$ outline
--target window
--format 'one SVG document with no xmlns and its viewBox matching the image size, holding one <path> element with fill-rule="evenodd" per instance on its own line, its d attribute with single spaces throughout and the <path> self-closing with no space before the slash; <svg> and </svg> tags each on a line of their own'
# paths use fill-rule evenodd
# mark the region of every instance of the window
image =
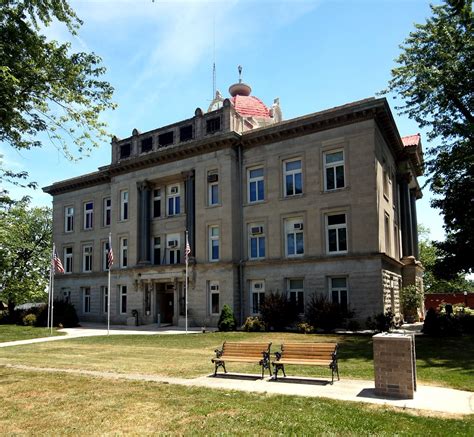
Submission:
<svg viewBox="0 0 474 437">
<path fill-rule="evenodd" d="M 103 313 L 107 314 L 108 312 L 108 287 L 106 286 L 101 286 L 102 305 L 103 309 Z"/>
<path fill-rule="evenodd" d="M 344 153 L 342 149 L 337 151 L 329 152 L 324 153 L 324 165 L 325 169 L 324 173 L 325 179 L 325 191 L 328 191 L 337 189 L 344 188 L 345 184 L 344 167 Z"/>
<path fill-rule="evenodd" d="M 121 205 L 120 212 L 120 220 L 125 221 L 123 220 L 128 220 L 128 213 L 129 211 L 128 206 L 129 194 L 127 190 L 124 190 L 120 192 Z"/>
<path fill-rule="evenodd" d="M 83 287 L 83 313 L 90 313 L 91 311 L 91 292 L 90 287 Z"/>
<path fill-rule="evenodd" d="M 110 226 L 111 222 L 111 198 L 104 198 L 103 201 L 103 226 Z"/>
<path fill-rule="evenodd" d="M 398 226 L 394 224 L 394 230 L 395 250 L 395 258 L 398 259 L 400 258 L 400 241 L 399 237 Z"/>
<path fill-rule="evenodd" d="M 219 283 L 215 281 L 210 281 L 209 284 L 209 292 L 210 314 L 213 315 L 219 315 L 220 313 L 219 296 Z"/>
<path fill-rule="evenodd" d="M 221 127 L 221 122 L 220 117 L 216 117 L 206 120 L 206 131 L 208 134 L 220 131 Z"/>
<path fill-rule="evenodd" d="M 180 214 L 180 188 L 177 184 L 173 186 L 169 186 L 168 189 L 168 216 L 171 216 Z"/>
<path fill-rule="evenodd" d="M 84 205 L 84 230 L 88 230 L 92 229 L 93 225 L 93 202 L 86 202 Z"/>
<path fill-rule="evenodd" d="M 161 263 L 161 238 L 159 237 L 154 237 L 153 240 L 153 264 L 156 265 L 160 265 Z"/>
<path fill-rule="evenodd" d="M 62 298 L 63 302 L 68 303 L 72 302 L 71 301 L 71 290 L 68 288 L 62 288 Z"/>
<path fill-rule="evenodd" d="M 74 207 L 70 206 L 66 207 L 65 208 L 65 232 L 73 232 L 74 228 Z"/>
<path fill-rule="evenodd" d="M 128 265 L 128 239 L 124 237 L 120 237 L 120 267 L 125 269 Z"/>
<path fill-rule="evenodd" d="M 391 233 L 390 218 L 389 216 L 386 212 L 384 215 L 384 224 L 385 244 L 385 252 L 387 255 L 391 255 Z"/>
<path fill-rule="evenodd" d="M 153 218 L 156 218 L 161 217 L 161 189 L 158 188 L 153 190 L 153 210 L 152 208 L 153 214 Z"/>
<path fill-rule="evenodd" d="M 151 286 L 150 286 L 147 284 L 145 284 L 145 314 L 148 315 L 151 313 Z"/>
<path fill-rule="evenodd" d="M 151 137 L 150 137 L 143 139 L 141 142 L 141 153 L 145 153 L 150 151 L 152 150 L 153 142 L 153 138 Z"/>
<path fill-rule="evenodd" d="M 260 314 L 260 308 L 264 301 L 265 297 L 265 285 L 264 281 L 250 281 L 251 296 L 252 312 L 254 314 Z"/>
<path fill-rule="evenodd" d="M 191 125 L 188 125 L 181 127 L 179 132 L 180 134 L 180 140 L 181 142 L 191 140 L 193 137 L 193 126 Z"/>
<path fill-rule="evenodd" d="M 119 285 L 120 295 L 120 301 L 119 299 L 120 305 L 120 313 L 122 314 L 126 314 L 127 312 L 127 286 L 125 285 L 121 285 L 120 287 Z"/>
<path fill-rule="evenodd" d="M 303 193 L 302 180 L 302 161 L 299 159 L 297 160 L 286 161 L 283 163 L 284 167 L 284 196 L 291 196 Z"/>
<path fill-rule="evenodd" d="M 65 273 L 72 273 L 73 271 L 73 248 L 71 247 L 65 247 L 64 250 L 64 267 Z"/>
<path fill-rule="evenodd" d="M 214 171 L 209 171 L 207 176 L 208 188 L 208 205 L 210 206 L 217 205 L 219 202 L 219 191 L 218 178 L 218 174 L 217 170 L 212 170 Z"/>
<path fill-rule="evenodd" d="M 303 279 L 287 279 L 287 289 L 288 297 L 291 303 L 295 305 L 297 309 L 299 314 L 304 314 L 304 296 Z"/>
<path fill-rule="evenodd" d="M 181 256 L 180 243 L 180 238 L 179 234 L 168 234 L 167 237 L 168 260 L 169 265 L 170 264 L 179 264 L 181 263 L 181 259 L 180 254 Z"/>
<path fill-rule="evenodd" d="M 285 241 L 285 251 L 287 257 L 295 257 L 304 255 L 304 241 L 303 226 L 303 222 L 302 218 L 295 218 L 291 219 L 287 219 L 285 222 L 285 232 L 286 236 Z"/>
<path fill-rule="evenodd" d="M 109 262 L 108 258 L 109 248 L 109 242 L 107 241 L 102 243 L 102 270 L 104 271 L 108 271 L 109 269 Z"/>
<path fill-rule="evenodd" d="M 259 168 L 251 169 L 248 170 L 248 199 L 249 203 L 258 202 L 263 201 L 265 197 L 264 192 L 264 171 L 263 166 Z"/>
<path fill-rule="evenodd" d="M 347 253 L 347 231 L 346 214 L 335 214 L 326 216 L 327 240 L 327 249 L 328 253 Z"/>
<path fill-rule="evenodd" d="M 162 147 L 173 144 L 174 140 L 174 135 L 173 131 L 169 131 L 158 136 L 158 143 L 160 147 Z"/>
<path fill-rule="evenodd" d="M 219 227 L 217 226 L 210 226 L 209 229 L 209 260 L 212 261 L 219 261 Z"/>
<path fill-rule="evenodd" d="M 261 259 L 265 258 L 265 239 L 264 228 L 262 224 L 249 224 L 249 259 Z"/>
<path fill-rule="evenodd" d="M 131 145 L 132 144 L 128 143 L 120 146 L 120 159 L 128 158 L 131 154 Z"/>
<path fill-rule="evenodd" d="M 91 272 L 92 270 L 92 259 L 93 247 L 90 245 L 86 245 L 88 246 L 83 246 L 83 272 Z"/>
<path fill-rule="evenodd" d="M 329 287 L 330 295 L 332 302 L 340 305 L 343 310 L 348 310 L 348 298 L 347 277 L 333 277 L 329 279 Z"/>
</svg>

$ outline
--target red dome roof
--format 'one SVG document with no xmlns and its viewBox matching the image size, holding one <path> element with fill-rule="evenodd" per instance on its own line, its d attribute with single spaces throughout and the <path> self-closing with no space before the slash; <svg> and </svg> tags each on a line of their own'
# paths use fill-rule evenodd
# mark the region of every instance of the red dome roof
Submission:
<svg viewBox="0 0 474 437">
<path fill-rule="evenodd" d="M 235 109 L 241 116 L 246 117 L 259 117 L 270 118 L 270 114 L 269 110 L 261 100 L 254 96 L 234 95 L 230 100 L 233 105 Z"/>
</svg>

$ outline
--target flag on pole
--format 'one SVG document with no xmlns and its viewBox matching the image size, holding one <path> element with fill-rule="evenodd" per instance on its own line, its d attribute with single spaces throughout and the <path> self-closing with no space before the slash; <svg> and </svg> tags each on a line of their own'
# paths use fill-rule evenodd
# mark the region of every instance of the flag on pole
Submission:
<svg viewBox="0 0 474 437">
<path fill-rule="evenodd" d="M 60 259 L 57 254 L 56 249 L 54 249 L 53 258 L 53 267 L 54 273 L 58 272 L 61 273 L 65 273 L 65 271 L 62 263 Z"/>
<path fill-rule="evenodd" d="M 185 256 L 185 260 L 187 263 L 189 259 L 189 255 L 191 254 L 191 249 L 188 238 L 188 234 L 186 232 L 186 239 Z"/>
<path fill-rule="evenodd" d="M 109 235 L 109 243 L 108 258 L 108 268 L 110 269 L 114 262 L 114 258 L 112 246 L 111 235 Z"/>
</svg>

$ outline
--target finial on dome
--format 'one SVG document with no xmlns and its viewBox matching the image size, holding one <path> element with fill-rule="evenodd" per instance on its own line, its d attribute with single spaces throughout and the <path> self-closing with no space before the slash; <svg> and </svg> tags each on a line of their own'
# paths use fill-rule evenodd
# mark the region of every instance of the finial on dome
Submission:
<svg viewBox="0 0 474 437">
<path fill-rule="evenodd" d="M 237 95 L 245 96 L 249 96 L 251 92 L 251 87 L 248 85 L 242 82 L 242 66 L 240 65 L 238 66 L 239 78 L 239 82 L 234 84 L 229 87 L 229 92 L 232 97 L 234 97 Z"/>
<path fill-rule="evenodd" d="M 240 65 L 238 66 L 239 78 L 239 83 L 242 83 L 242 77 L 241 79 L 242 71 L 242 66 Z"/>
</svg>

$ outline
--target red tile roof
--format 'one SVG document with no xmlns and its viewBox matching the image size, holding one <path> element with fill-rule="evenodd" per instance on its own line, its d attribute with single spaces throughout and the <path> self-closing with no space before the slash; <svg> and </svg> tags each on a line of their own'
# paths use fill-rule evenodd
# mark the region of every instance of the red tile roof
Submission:
<svg viewBox="0 0 474 437">
<path fill-rule="evenodd" d="M 420 144 L 421 140 L 420 134 L 418 132 L 417 134 L 403 137 L 401 138 L 403 143 L 404 147 L 418 146 Z"/>
<path fill-rule="evenodd" d="M 230 99 L 235 109 L 241 116 L 246 117 L 254 116 L 255 117 L 259 117 L 270 118 L 269 110 L 261 100 L 256 97 L 252 96 L 248 96 L 236 95 Z"/>
</svg>

